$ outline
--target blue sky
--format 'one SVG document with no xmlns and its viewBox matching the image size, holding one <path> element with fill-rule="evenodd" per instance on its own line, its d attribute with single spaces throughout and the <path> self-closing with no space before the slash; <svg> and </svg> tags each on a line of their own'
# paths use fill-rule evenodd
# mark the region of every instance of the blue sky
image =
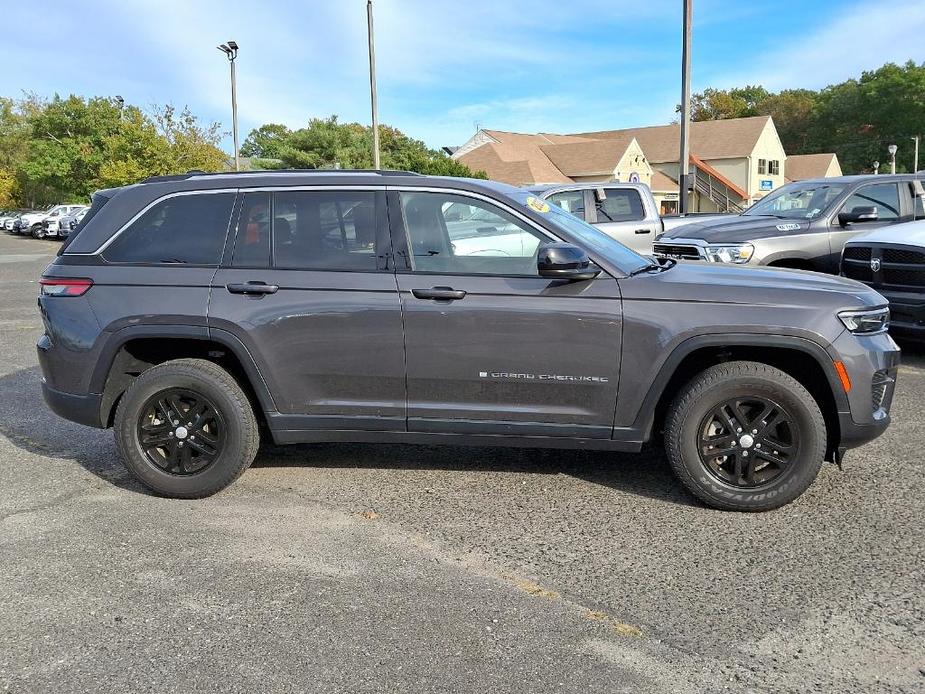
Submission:
<svg viewBox="0 0 925 694">
<path fill-rule="evenodd" d="M 531 0 L 375 0 L 380 119 L 433 146 L 462 144 L 477 127 L 525 131 L 573 132 L 670 122 L 679 96 L 681 0 Z M 227 63 L 215 45 L 230 38 L 239 42 L 238 83 L 241 141 L 251 128 L 270 121 L 298 127 L 312 117 L 338 114 L 342 121 L 369 122 L 365 0 L 164 0 L 32 1 L 0 0 L 7 33 L 0 45 L 0 95 L 19 96 L 24 89 L 42 94 L 121 95 L 130 103 L 187 105 L 203 119 L 219 121 L 228 132 L 231 124 Z M 758 82 L 770 88 L 826 86 L 890 61 L 925 60 L 925 3 L 920 0 L 694 0 L 693 90 Z"/>
</svg>

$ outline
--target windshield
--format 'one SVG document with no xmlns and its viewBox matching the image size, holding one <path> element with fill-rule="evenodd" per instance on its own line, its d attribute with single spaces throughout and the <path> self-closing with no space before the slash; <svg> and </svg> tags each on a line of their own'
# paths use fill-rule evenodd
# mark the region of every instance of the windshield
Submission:
<svg viewBox="0 0 925 694">
<path fill-rule="evenodd" d="M 553 226 L 565 232 L 567 236 L 575 237 L 590 255 L 596 255 L 610 262 L 629 274 L 636 270 L 653 265 L 653 261 L 633 251 L 596 228 L 558 206 L 539 199 L 525 190 L 523 194 L 511 195 L 516 201 L 545 217 Z"/>
<path fill-rule="evenodd" d="M 813 219 L 825 213 L 832 204 L 841 194 L 846 189 L 844 185 L 818 182 L 804 184 L 796 183 L 785 186 L 755 204 L 742 214 L 750 216 L 759 216 L 766 215 L 792 219 Z"/>
</svg>

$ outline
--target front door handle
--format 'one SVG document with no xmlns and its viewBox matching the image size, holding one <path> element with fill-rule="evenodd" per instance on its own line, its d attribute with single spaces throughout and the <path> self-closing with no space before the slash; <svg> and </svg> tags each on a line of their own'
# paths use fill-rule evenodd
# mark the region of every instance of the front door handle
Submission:
<svg viewBox="0 0 925 694">
<path fill-rule="evenodd" d="M 444 301 L 462 300 L 466 295 L 465 290 L 455 290 L 450 287 L 439 286 L 428 289 L 411 289 L 413 296 L 419 299 L 424 299 Z"/>
<path fill-rule="evenodd" d="M 226 288 L 230 293 L 250 295 L 263 295 L 276 293 L 279 289 L 278 285 L 269 285 L 263 282 L 255 281 L 243 283 L 232 283 L 226 284 Z"/>
<path fill-rule="evenodd" d="M 645 234 L 651 233 L 651 229 L 636 229 L 635 232 L 636 235 Z"/>
</svg>

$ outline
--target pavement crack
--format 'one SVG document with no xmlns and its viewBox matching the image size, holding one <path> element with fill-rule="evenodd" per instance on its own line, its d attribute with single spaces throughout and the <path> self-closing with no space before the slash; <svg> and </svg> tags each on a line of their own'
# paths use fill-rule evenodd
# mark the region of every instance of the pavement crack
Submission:
<svg viewBox="0 0 925 694">
<path fill-rule="evenodd" d="M 72 499 L 89 493 L 93 490 L 85 489 L 79 489 L 59 496 L 43 504 L 21 509 L 4 514 L 0 514 L 0 523 L 14 517 L 44 511 L 66 503 Z"/>
</svg>

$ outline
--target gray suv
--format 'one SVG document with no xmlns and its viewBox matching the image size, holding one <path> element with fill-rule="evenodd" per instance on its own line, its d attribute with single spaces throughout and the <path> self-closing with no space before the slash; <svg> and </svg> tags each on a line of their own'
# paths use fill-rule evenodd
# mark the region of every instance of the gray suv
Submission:
<svg viewBox="0 0 925 694">
<path fill-rule="evenodd" d="M 328 441 L 509 446 L 638 452 L 648 441 L 663 440 L 669 463 L 680 481 L 697 497 L 718 508 L 748 511 L 772 509 L 798 497 L 813 481 L 824 459 L 840 463 L 845 450 L 868 442 L 886 429 L 900 352 L 889 336 L 886 300 L 854 280 L 782 270 L 656 261 L 631 251 L 580 219 L 526 191 L 498 183 L 391 172 L 334 171 L 180 175 L 95 193 L 91 210 L 41 278 L 40 307 L 46 331 L 37 344 L 46 402 L 58 415 L 89 426 L 114 428 L 116 444 L 128 468 L 151 490 L 183 499 L 207 496 L 227 486 L 252 463 L 262 436 L 279 444 Z"/>
<path fill-rule="evenodd" d="M 655 241 L 654 254 L 659 257 L 733 264 L 766 265 L 818 271 L 837 274 L 843 247 L 848 240 L 862 233 L 922 217 L 924 191 L 921 176 L 902 174 L 833 177 L 791 183 L 770 194 L 741 214 L 692 223 L 666 232 Z"/>
</svg>

